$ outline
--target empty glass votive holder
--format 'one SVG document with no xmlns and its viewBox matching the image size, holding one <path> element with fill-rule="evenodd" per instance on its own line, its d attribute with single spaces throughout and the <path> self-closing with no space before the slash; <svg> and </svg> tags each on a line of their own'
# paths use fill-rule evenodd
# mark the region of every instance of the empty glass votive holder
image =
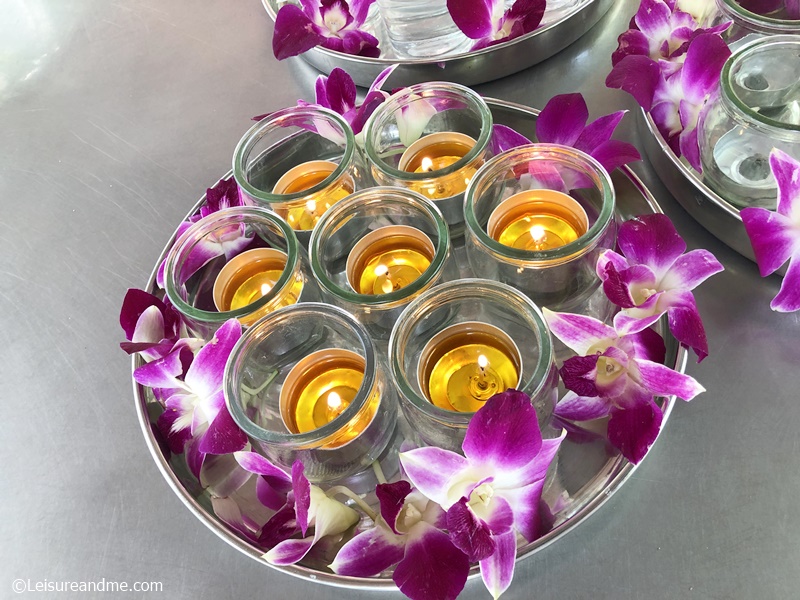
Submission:
<svg viewBox="0 0 800 600">
<path fill-rule="evenodd" d="M 521 291 L 539 305 L 555 311 L 578 312 L 606 320 L 612 316 L 613 308 L 603 292 L 595 268 L 598 257 L 604 250 L 613 248 L 616 240 L 615 195 L 610 177 L 603 167 L 591 157 L 573 148 L 549 144 L 532 144 L 509 150 L 489 160 L 472 179 L 466 195 L 465 210 L 467 230 L 466 251 L 475 276 L 503 282 Z"/>
<path fill-rule="evenodd" d="M 698 131 L 704 182 L 726 200 L 739 207 L 756 206 L 775 208 L 777 200 L 777 187 L 769 165 L 769 155 L 773 148 L 780 149 L 800 160 L 800 36 L 771 36 L 746 45 L 730 56 L 724 65 L 720 79 L 719 93 L 701 116 Z"/>
<path fill-rule="evenodd" d="M 402 410 L 419 443 L 459 450 L 472 415 L 492 396 L 513 387 L 529 395 L 542 425 L 549 419 L 556 401 L 558 378 L 550 334 L 539 308 L 528 298 L 508 285 L 480 279 L 462 279 L 439 285 L 416 298 L 405 310 L 397 321 L 389 342 L 390 367 L 392 379 L 399 393 Z"/>
<path fill-rule="evenodd" d="M 738 0 L 715 0 L 716 6 L 716 14 L 711 22 L 712 26 L 731 21 L 730 27 L 721 34 L 731 50 L 735 51 L 747 44 L 767 36 L 800 33 L 800 20 L 789 18 L 784 2 L 774 2 L 774 10 L 766 14 L 758 14 L 747 9 L 745 4 Z"/>
<path fill-rule="evenodd" d="M 358 173 L 355 140 L 350 126 L 341 116 L 330 110 L 316 106 L 296 106 L 274 112 L 257 123 L 245 134 L 236 147 L 233 158 L 233 174 L 242 194 L 252 200 L 254 204 L 268 208 L 283 218 L 296 233 L 302 245 L 307 246 L 311 231 L 316 223 L 328 208 L 354 191 L 357 186 Z"/>
<path fill-rule="evenodd" d="M 337 204 L 322 217 L 312 234 L 310 244 L 311 269 L 325 299 L 349 311 L 364 325 L 373 339 L 379 342 L 386 342 L 397 319 L 407 304 L 424 291 L 441 282 L 458 278 L 458 270 L 451 253 L 447 226 L 440 212 L 434 204 L 415 192 L 401 188 L 377 187 L 357 192 Z"/>
<path fill-rule="evenodd" d="M 346 477 L 368 468 L 380 455 L 390 441 L 396 422 L 396 395 L 385 374 L 379 366 L 374 346 L 364 327 L 342 309 L 321 303 L 309 303 L 290 306 L 270 314 L 248 329 L 234 348 L 226 365 L 223 387 L 227 406 L 234 421 L 248 436 L 254 449 L 288 470 L 296 460 L 302 460 L 306 475 L 312 482 L 326 482 Z"/>
<path fill-rule="evenodd" d="M 365 149 L 372 177 L 376 184 L 409 188 L 432 200 L 441 211 L 450 229 L 451 239 L 463 233 L 463 195 L 467 185 L 488 155 L 493 121 L 490 109 L 478 94 L 466 87 L 452 83 L 430 82 L 414 85 L 395 94 L 377 108 L 365 126 Z"/>
<path fill-rule="evenodd" d="M 305 263 L 306 259 L 294 233 L 284 221 L 268 210 L 257 207 L 230 207 L 208 215 L 191 226 L 178 238 L 167 254 L 164 265 L 164 284 L 167 297 L 183 316 L 188 329 L 195 336 L 208 340 L 227 319 L 236 318 L 245 326 L 250 326 L 263 316 L 282 307 L 301 302 L 313 301 L 319 298 L 318 288 Z"/>
</svg>

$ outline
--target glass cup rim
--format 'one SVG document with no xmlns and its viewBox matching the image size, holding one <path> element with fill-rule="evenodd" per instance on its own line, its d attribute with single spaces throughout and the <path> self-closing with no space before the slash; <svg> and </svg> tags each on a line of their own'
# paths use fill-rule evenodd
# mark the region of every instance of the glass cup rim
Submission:
<svg viewBox="0 0 800 600">
<path fill-rule="evenodd" d="M 491 136 L 493 121 L 491 112 L 484 98 L 469 88 L 456 83 L 440 82 L 423 82 L 408 87 L 392 95 L 373 112 L 364 127 L 364 149 L 370 164 L 389 177 L 406 181 L 419 182 L 449 175 L 456 172 L 473 162 L 483 151 L 488 144 Z M 387 163 L 378 155 L 370 141 L 372 137 L 373 129 L 380 118 L 392 114 L 401 107 L 401 102 L 412 95 L 420 95 L 424 98 L 427 91 L 427 97 L 435 96 L 438 91 L 457 95 L 463 99 L 467 99 L 478 111 L 481 117 L 481 130 L 474 146 L 460 159 L 447 167 L 435 171 L 435 177 L 431 177 L 431 173 L 413 173 L 397 169 Z"/>
<path fill-rule="evenodd" d="M 355 137 L 349 124 L 341 115 L 329 109 L 316 105 L 289 107 L 276 111 L 253 125 L 238 142 L 233 155 L 233 176 L 241 190 L 258 201 L 268 204 L 280 204 L 289 203 L 323 191 L 343 175 L 352 161 L 355 150 Z M 341 128 L 345 141 L 343 155 L 336 168 L 323 180 L 310 188 L 289 194 L 276 194 L 255 187 L 247 180 L 245 163 L 255 145 L 266 131 L 280 127 L 280 122 L 297 117 L 308 116 L 327 119 Z"/>
<path fill-rule="evenodd" d="M 717 4 L 727 16 L 737 17 L 749 24 L 757 27 L 760 26 L 781 29 L 785 29 L 787 33 L 796 30 L 800 27 L 800 20 L 786 19 L 779 19 L 755 13 L 744 8 L 734 0 L 717 0 Z"/>
<path fill-rule="evenodd" d="M 374 345 L 365 328 L 348 312 L 338 307 L 319 302 L 309 302 L 296 304 L 281 308 L 264 316 L 247 330 L 235 344 L 226 363 L 223 378 L 223 390 L 226 407 L 237 426 L 249 436 L 265 443 L 290 446 L 303 446 L 324 440 L 337 432 L 357 415 L 372 396 L 377 382 L 377 372 L 376 355 Z M 238 396 L 238 375 L 243 357 L 267 328 L 294 318 L 302 318 L 307 314 L 311 316 L 322 316 L 349 327 L 361 343 L 365 363 L 363 380 L 354 398 L 344 411 L 324 426 L 304 433 L 279 432 L 267 430 L 258 425 L 246 416 L 239 402 L 233 399 Z"/>
<path fill-rule="evenodd" d="M 785 123 L 766 117 L 753 109 L 741 100 L 734 90 L 730 82 L 732 69 L 750 57 L 754 52 L 772 45 L 795 44 L 800 50 L 800 35 L 774 35 L 758 40 L 744 46 L 730 56 L 724 64 L 720 78 L 721 97 L 728 103 L 732 105 L 733 109 L 745 115 L 752 121 L 783 132 L 800 132 L 800 125 Z"/>
<path fill-rule="evenodd" d="M 478 171 L 470 182 L 465 193 L 464 213 L 466 225 L 479 243 L 504 259 L 522 263 L 547 263 L 549 267 L 566 260 L 572 260 L 583 255 L 596 245 L 614 217 L 615 207 L 615 192 L 610 176 L 604 167 L 595 159 L 589 155 L 572 147 L 555 144 L 532 143 L 508 150 L 491 158 Z M 474 196 L 479 185 L 500 173 L 506 172 L 509 168 L 505 164 L 513 161 L 515 156 L 534 151 L 540 151 L 535 160 L 559 158 L 564 162 L 569 162 L 580 167 L 582 171 L 590 173 L 602 196 L 602 206 L 596 221 L 584 234 L 574 241 L 554 249 L 536 251 L 513 248 L 496 241 L 479 225 L 474 209 Z"/>
<path fill-rule="evenodd" d="M 514 304 L 518 314 L 525 317 L 531 323 L 534 330 L 540 332 L 540 343 L 541 351 L 534 371 L 527 381 L 520 381 L 520 390 L 532 398 L 547 384 L 549 374 L 554 358 L 554 350 L 550 332 L 540 308 L 526 296 L 514 288 L 506 284 L 491 280 L 475 278 L 465 278 L 439 285 L 413 300 L 405 309 L 398 319 L 391 333 L 389 341 L 390 373 L 393 382 L 404 399 L 408 400 L 415 409 L 437 420 L 455 424 L 467 424 L 475 413 L 450 411 L 436 406 L 431 402 L 417 393 L 409 383 L 404 367 L 399 361 L 398 346 L 406 341 L 400 338 L 401 330 L 408 329 L 412 318 L 417 321 L 425 311 L 414 317 L 420 306 L 441 299 L 436 308 L 447 302 L 471 296 L 480 297 L 489 297 L 509 305 Z M 539 383 L 533 388 L 534 381 Z"/>
<path fill-rule="evenodd" d="M 441 212 L 435 204 L 420 194 L 408 189 L 385 186 L 379 186 L 358 191 L 333 205 L 320 219 L 312 231 L 309 246 L 309 252 L 312 273 L 323 289 L 340 299 L 350 303 L 380 308 L 390 308 L 411 296 L 427 288 L 444 267 L 450 248 L 450 241 L 448 227 Z M 366 198 L 368 205 L 386 201 L 387 196 L 392 196 L 391 202 L 404 204 L 417 209 L 435 223 L 438 237 L 433 259 L 428 267 L 417 280 L 407 286 L 387 294 L 372 295 L 360 293 L 337 286 L 326 274 L 320 259 L 321 238 L 340 218 L 356 214 L 359 206 Z"/>
<path fill-rule="evenodd" d="M 164 262 L 164 284 L 166 296 L 179 311 L 192 319 L 210 323 L 221 323 L 229 319 L 244 317 L 257 311 L 271 302 L 281 293 L 299 268 L 299 243 L 294 232 L 285 221 L 265 208 L 250 206 L 238 206 L 225 208 L 210 214 L 194 223 L 177 239 L 168 252 Z M 208 311 L 191 306 L 182 298 L 179 292 L 180 287 L 175 277 L 177 259 L 192 250 L 187 246 L 199 235 L 204 236 L 219 226 L 244 222 L 248 218 L 276 226 L 286 242 L 287 261 L 283 271 L 270 292 L 255 302 L 234 310 L 224 311 Z"/>
</svg>

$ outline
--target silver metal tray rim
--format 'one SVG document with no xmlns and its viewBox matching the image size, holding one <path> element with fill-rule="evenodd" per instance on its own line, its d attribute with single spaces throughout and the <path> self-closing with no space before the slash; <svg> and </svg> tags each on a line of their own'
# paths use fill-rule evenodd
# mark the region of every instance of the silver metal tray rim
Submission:
<svg viewBox="0 0 800 600">
<path fill-rule="evenodd" d="M 154 435 L 147 409 L 147 401 L 144 387 L 132 379 L 136 413 L 147 446 L 160 472 L 172 490 L 196 518 L 229 545 L 257 561 L 274 569 L 301 579 L 340 588 L 377 591 L 396 589 L 394 582 L 390 579 L 348 577 L 319 571 L 299 565 L 277 566 L 267 563 L 262 557 L 263 551 L 240 538 L 222 522 L 209 514 L 185 488 L 165 458 Z M 548 546 L 592 515 L 611 498 L 630 477 L 639 465 L 633 465 L 619 455 L 612 467 L 624 461 L 624 465 L 603 490 L 571 517 L 540 538 L 529 544 L 517 556 L 517 562 Z M 659 213 L 663 212 L 652 195 L 635 173 L 626 166 L 619 169 L 632 183 L 652 210 Z M 535 118 L 540 111 L 515 103 L 487 98 L 488 105 L 513 110 Z M 147 290 L 153 290 L 158 267 L 175 238 L 173 234 L 159 257 L 147 283 Z M 674 369 L 684 373 L 688 360 L 688 352 L 682 346 L 678 346 Z M 675 404 L 675 396 L 663 398 L 663 411 L 662 432 Z M 204 195 L 186 216 L 194 214 L 204 200 Z M 473 567 L 468 578 L 473 579 L 480 576 L 477 567 Z M 131 374 L 140 363 L 135 355 L 131 362 Z M 223 177 L 230 177 L 230 172 Z"/>
</svg>

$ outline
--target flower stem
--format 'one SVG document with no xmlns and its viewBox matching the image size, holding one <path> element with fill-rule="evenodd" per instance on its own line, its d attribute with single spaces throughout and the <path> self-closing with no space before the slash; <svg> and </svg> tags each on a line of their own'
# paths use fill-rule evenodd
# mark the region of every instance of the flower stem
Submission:
<svg viewBox="0 0 800 600">
<path fill-rule="evenodd" d="M 378 484 L 386 484 L 387 481 L 380 465 L 377 460 L 372 463 L 372 467 L 376 477 Z"/>
<path fill-rule="evenodd" d="M 335 486 L 329 489 L 326 494 L 329 498 L 339 494 L 346 496 L 352 500 L 375 522 L 377 522 L 377 515 L 366 503 L 363 499 L 348 488 L 344 486 Z"/>
</svg>

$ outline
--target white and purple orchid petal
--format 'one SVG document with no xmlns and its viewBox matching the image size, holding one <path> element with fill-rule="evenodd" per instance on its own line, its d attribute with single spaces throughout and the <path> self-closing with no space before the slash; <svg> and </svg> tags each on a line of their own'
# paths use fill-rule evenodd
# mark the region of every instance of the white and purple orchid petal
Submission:
<svg viewBox="0 0 800 600">
<path fill-rule="evenodd" d="M 567 182 L 558 167 L 551 163 L 544 161 L 533 160 L 528 163 L 528 172 L 533 181 L 533 188 L 540 189 L 550 189 L 567 193 L 571 190 L 581 186 L 579 182 L 571 181 Z M 570 175 L 578 175 L 586 179 L 582 174 L 578 174 L 573 171 L 569 171 L 563 174 L 567 175 L 567 179 L 575 179 L 574 177 L 570 178 Z"/>
<path fill-rule="evenodd" d="M 515 0 L 511 7 L 505 14 L 505 20 L 516 20 L 509 39 L 519 36 L 534 30 L 539 26 L 546 10 L 546 0 Z"/>
<path fill-rule="evenodd" d="M 616 330 L 620 335 L 629 335 L 637 333 L 647 329 L 658 321 L 663 313 L 657 310 L 658 301 L 662 294 L 656 294 L 650 298 L 642 305 L 633 309 L 624 309 L 615 315 L 613 323 Z"/>
<path fill-rule="evenodd" d="M 779 292 L 770 304 L 772 310 L 779 312 L 792 312 L 800 310 L 800 253 L 793 256 L 783 280 Z"/>
<path fill-rule="evenodd" d="M 661 69 L 657 62 L 646 56 L 632 54 L 624 57 L 614 66 L 605 81 L 606 87 L 623 90 L 631 95 L 644 110 L 649 111 L 653 108 L 656 90 L 661 80 Z"/>
<path fill-rule="evenodd" d="M 610 443 L 621 452 L 624 457 L 634 464 L 638 464 L 644 457 L 659 433 L 663 416 L 662 411 L 651 399 L 623 409 L 617 408 L 612 408 L 608 426 L 608 438 Z"/>
<path fill-rule="evenodd" d="M 398 135 L 402 144 L 407 147 L 420 138 L 425 128 L 430 120 L 438 111 L 428 100 L 416 95 L 412 94 L 406 97 L 406 103 L 396 114 L 396 121 L 398 129 Z"/>
<path fill-rule="evenodd" d="M 627 335 L 620 339 L 618 346 L 630 356 L 636 359 L 644 359 L 663 364 L 665 359 L 666 353 L 665 344 L 661 335 L 656 331 L 652 329 L 644 329 L 642 331 Z"/>
<path fill-rule="evenodd" d="M 793 255 L 800 244 L 792 223 L 787 216 L 758 207 L 748 207 L 741 210 L 740 214 L 746 231 L 751 243 L 761 276 L 765 277 L 773 273 Z"/>
<path fill-rule="evenodd" d="M 705 390 L 695 379 L 688 375 L 677 372 L 662 364 L 638 358 L 636 365 L 638 372 L 638 379 L 643 386 L 657 396 L 667 396 L 674 395 L 684 400 L 688 401 Z"/>
<path fill-rule="evenodd" d="M 394 71 L 397 68 L 398 64 L 393 64 L 380 72 L 371 85 L 367 92 L 367 96 L 371 93 L 380 91 L 382 87 L 386 81 L 391 75 Z"/>
<path fill-rule="evenodd" d="M 588 421 L 604 417 L 608 415 L 610 404 L 606 399 L 598 396 L 592 397 L 582 397 L 570 391 L 559 401 L 554 410 L 554 415 L 560 418 L 575 421 Z"/>
<path fill-rule="evenodd" d="M 192 438 L 190 428 L 181 428 L 173 429 L 174 424 L 183 414 L 179 411 L 168 407 L 159 417 L 157 423 L 157 427 L 164 437 L 171 452 L 175 454 L 182 454 L 187 443 Z"/>
<path fill-rule="evenodd" d="M 513 577 L 516 555 L 516 535 L 511 531 L 496 537 L 497 551 L 490 557 L 480 561 L 480 570 L 484 584 L 495 600 L 497 600 L 510 585 Z"/>
<path fill-rule="evenodd" d="M 619 229 L 618 238 L 618 243 L 622 252 L 631 264 L 641 264 L 649 266 L 658 278 L 664 275 L 676 260 L 686 249 L 686 244 L 678 233 L 669 217 L 663 214 L 658 213 L 638 216 L 625 222 Z"/>
<path fill-rule="evenodd" d="M 206 202 L 201 208 L 200 212 L 201 218 L 223 209 L 242 205 L 243 201 L 238 185 L 233 177 L 225 179 L 221 179 L 215 186 L 206 189 Z"/>
<path fill-rule="evenodd" d="M 503 491 L 503 496 L 505 500 L 514 506 L 514 525 L 517 531 L 529 542 L 533 541 L 541 535 L 542 529 L 540 506 L 545 480 L 541 478 L 523 487 Z"/>
<path fill-rule="evenodd" d="M 212 496 L 210 500 L 215 515 L 221 520 L 247 540 L 256 543 L 258 543 L 257 526 L 244 516 L 239 505 L 236 500 L 232 498 Z"/>
<path fill-rule="evenodd" d="M 726 43 L 718 34 L 704 33 L 694 38 L 688 48 L 683 66 L 680 73 L 681 83 L 685 99 L 695 104 L 701 104 L 711 92 L 715 90 L 719 80 L 723 65 L 731 54 L 731 52 Z"/>
<path fill-rule="evenodd" d="M 221 389 L 224 370 L 227 360 L 234 346 L 241 336 L 241 325 L 237 319 L 229 319 L 218 329 L 214 336 L 199 352 L 195 357 L 184 379 L 186 383 L 195 394 L 202 398 L 212 396 Z"/>
<path fill-rule="evenodd" d="M 509 531 L 514 525 L 515 520 L 514 515 L 515 507 L 512 506 L 501 490 L 495 490 L 493 484 L 487 484 L 492 488 L 491 495 L 486 494 L 489 497 L 483 498 L 482 488 L 478 487 L 472 494 L 472 498 L 479 497 L 469 505 L 475 515 L 486 524 L 493 535 L 498 535 Z"/>
<path fill-rule="evenodd" d="M 446 520 L 446 512 L 436 503 L 429 500 L 420 493 L 415 491 L 411 495 L 406 502 L 414 502 L 416 506 L 422 500 L 424 500 L 424 509 L 422 512 L 422 520 L 440 529 L 446 529 L 447 525 Z"/>
<path fill-rule="evenodd" d="M 507 150 L 532 143 L 529 139 L 515 131 L 511 128 L 504 125 L 496 124 L 492 128 L 492 136 L 490 141 L 492 154 L 499 154 Z"/>
<path fill-rule="evenodd" d="M 327 96 L 327 83 L 328 77 L 324 75 L 319 75 L 315 82 L 315 103 L 320 106 L 331 109 L 331 106 Z M 298 106 L 306 106 L 310 104 L 303 100 L 298 100 Z M 255 116 L 252 120 L 256 120 Z"/>
<path fill-rule="evenodd" d="M 772 173 L 776 181 L 778 191 L 777 198 L 777 213 L 786 217 L 796 224 L 800 224 L 800 163 L 783 151 L 776 148 L 770 153 L 769 161 Z"/>
<path fill-rule="evenodd" d="M 355 27 L 360 27 L 366 20 L 370 9 L 375 0 L 350 0 L 350 8 L 349 12 L 353 15 L 353 23 Z"/>
<path fill-rule="evenodd" d="M 295 513 L 298 526 L 305 537 L 312 516 L 311 513 L 312 486 L 304 474 L 304 466 L 300 460 L 296 460 L 292 466 L 292 491 L 295 502 Z"/>
<path fill-rule="evenodd" d="M 380 55 L 380 51 L 378 47 L 379 40 L 365 31 L 360 30 L 344 31 L 341 37 L 342 46 L 341 49 L 337 48 L 337 50 L 353 55 L 376 58 Z M 338 41 L 338 38 L 326 38 L 326 42 L 323 42 L 323 46 L 330 47 L 327 43 Z"/>
<path fill-rule="evenodd" d="M 613 261 L 606 261 L 604 271 L 600 276 L 603 282 L 603 289 L 606 296 L 611 302 L 622 308 L 633 308 L 638 305 L 632 293 L 632 289 L 651 289 L 655 287 L 656 281 L 655 275 L 650 268 L 644 265 L 636 265 L 618 271 Z"/>
<path fill-rule="evenodd" d="M 574 145 L 584 131 L 589 114 L 587 106 L 582 95 L 578 93 L 556 95 L 545 105 L 538 118 L 536 124 L 537 139 L 541 142 L 546 143 L 560 144 L 570 146 Z"/>
<path fill-rule="evenodd" d="M 411 484 L 407 481 L 401 480 L 394 483 L 380 484 L 376 487 L 376 495 L 379 502 L 381 515 L 387 524 L 395 534 L 399 534 L 396 528 L 396 521 L 398 516 L 403 508 L 407 496 L 411 493 L 412 489 Z"/>
<path fill-rule="evenodd" d="M 226 407 L 222 406 L 215 418 L 210 423 L 207 430 L 203 436 L 200 445 L 199 450 L 204 453 L 216 455 L 226 454 L 238 451 L 245 447 L 248 441 L 246 436 L 236 424 L 230 415 Z"/>
<path fill-rule="evenodd" d="M 158 344 L 165 336 L 164 317 L 160 308 L 155 305 L 151 305 L 143 311 L 136 323 L 136 325 L 130 340 L 135 343 L 143 343 Z"/>
<path fill-rule="evenodd" d="M 665 294 L 664 304 L 669 306 L 667 313 L 670 330 L 675 338 L 683 345 L 692 349 L 698 357 L 700 363 L 708 354 L 708 344 L 703 324 L 693 294 L 688 291 L 672 291 Z"/>
<path fill-rule="evenodd" d="M 343 576 L 362 577 L 371 577 L 379 574 L 402 560 L 405 554 L 405 538 L 394 534 L 384 523 L 378 523 L 372 528 L 357 535 L 343 546 L 337 554 L 333 562 L 329 566 L 333 572 Z"/>
<path fill-rule="evenodd" d="M 696 249 L 678 257 L 662 278 L 658 287 L 663 290 L 675 289 L 692 290 L 709 277 L 724 270 L 723 266 L 709 251 L 702 249 Z"/>
<path fill-rule="evenodd" d="M 286 504 L 277 511 L 265 524 L 262 529 L 259 539 L 259 543 L 263 546 L 268 548 L 272 548 L 278 544 L 292 537 L 298 530 L 295 514 L 293 498 L 289 498 Z"/>
<path fill-rule="evenodd" d="M 413 485 L 423 494 L 444 508 L 449 507 L 451 503 L 448 499 L 448 494 L 451 480 L 461 472 L 470 467 L 466 458 L 453 452 L 434 447 L 425 447 L 404 452 L 399 455 L 400 462 L 406 475 Z"/>
<path fill-rule="evenodd" d="M 577 356 L 567 359 L 559 371 L 560 376 L 566 388 L 582 396 L 591 397 L 596 397 L 600 395 L 595 383 L 597 378 L 597 367 L 599 356 L 595 354 L 587 356 Z"/>
<path fill-rule="evenodd" d="M 592 317 L 569 313 L 558 313 L 542 308 L 544 315 L 552 334 L 571 349 L 580 355 L 586 355 L 595 346 L 602 343 L 610 343 L 617 338 L 617 333 L 613 328 Z"/>
<path fill-rule="evenodd" d="M 368 93 L 363 102 L 358 108 L 350 123 L 352 129 L 355 135 L 361 133 L 367 121 L 372 114 L 386 99 L 385 93 L 376 91 Z"/>
<path fill-rule="evenodd" d="M 447 510 L 447 526 L 452 543 L 469 558 L 470 562 L 482 560 L 492 555 L 497 548 L 489 525 L 475 515 L 468 505 L 466 498 L 462 498 Z M 513 521 L 513 512 L 507 520 L 509 529 Z"/>
<path fill-rule="evenodd" d="M 629 29 L 622 33 L 618 38 L 618 47 L 612 54 L 612 66 L 618 64 L 625 56 L 632 55 L 650 56 L 650 42 L 647 36 L 637 29 Z"/>
<path fill-rule="evenodd" d="M 128 354 L 138 353 L 148 362 L 164 357 L 171 351 L 175 343 L 171 340 L 164 340 L 156 343 L 148 343 L 120 342 L 120 348 Z"/>
<path fill-rule="evenodd" d="M 497 473 L 492 485 L 497 494 L 509 499 L 514 489 L 522 489 L 535 482 L 544 479 L 551 464 L 562 442 L 568 433 L 563 429 L 558 437 L 543 440 L 540 452 L 530 463 L 515 471 L 506 471 Z M 515 511 L 520 507 L 513 500 L 508 500 Z"/>
<path fill-rule="evenodd" d="M 133 377 L 136 382 L 142 385 L 153 388 L 186 388 L 185 384 L 177 379 L 183 372 L 184 368 L 181 358 L 181 352 L 171 352 L 164 357 L 145 364 L 135 369 L 133 373 Z"/>
<path fill-rule="evenodd" d="M 606 250 L 599 256 L 596 266 L 596 273 L 601 280 L 605 280 L 605 272 L 608 264 L 611 263 L 618 272 L 631 267 L 626 258 L 612 250 Z"/>
<path fill-rule="evenodd" d="M 800 0 L 785 0 L 785 7 L 787 14 L 788 18 L 794 20 L 800 20 Z"/>
<path fill-rule="evenodd" d="M 337 67 L 332 70 L 325 84 L 328 107 L 339 114 L 343 115 L 355 106 L 357 93 L 355 84 L 352 78 L 342 69 Z"/>
<path fill-rule="evenodd" d="M 239 451 L 234 453 L 234 458 L 243 469 L 255 474 L 269 476 L 279 480 L 285 481 L 287 484 L 291 484 L 291 477 L 284 471 L 259 454 L 252 452 Z"/>
<path fill-rule="evenodd" d="M 326 38 L 322 35 L 321 28 L 312 21 L 306 13 L 294 4 L 289 3 L 282 6 L 277 12 L 274 28 L 274 33 L 272 42 L 273 52 L 276 59 L 281 60 L 301 54 L 322 43 Z"/>
<path fill-rule="evenodd" d="M 202 468 L 206 455 L 205 453 L 201 452 L 199 448 L 202 440 L 202 434 L 205 432 L 199 432 L 198 434 L 193 436 L 188 444 L 186 445 L 185 450 L 187 465 L 192 473 L 199 481 Z"/>
<path fill-rule="evenodd" d="M 313 510 L 314 530 L 314 536 L 315 542 L 326 536 L 340 534 L 348 529 L 360 520 L 359 514 L 355 510 L 328 496 L 319 487 L 311 485 L 311 505 Z"/>
<path fill-rule="evenodd" d="M 614 131 L 624 116 L 627 111 L 622 110 L 598 118 L 585 127 L 575 142 L 574 147 L 588 154 L 592 154 L 594 149 L 604 143 L 609 141 Z"/>
<path fill-rule="evenodd" d="M 600 356 L 598 362 L 598 367 L 596 373 L 595 385 L 600 396 L 612 399 L 624 394 L 628 384 L 628 377 L 626 372 L 629 365 L 629 357 L 624 351 L 614 346 L 609 346 Z"/>
<path fill-rule="evenodd" d="M 408 535 L 404 559 L 394 568 L 393 580 L 403 594 L 412 600 L 455 600 L 463 589 L 469 572 L 469 561 L 466 555 L 456 548 L 445 533 L 424 522 L 419 522 Z"/>
<path fill-rule="evenodd" d="M 468 425 L 462 448 L 465 455 L 472 465 L 480 466 L 484 465 L 491 466 L 498 470 L 515 469 L 528 463 L 541 449 L 541 435 L 535 410 L 528 396 L 522 392 L 511 389 L 490 398 L 475 414 Z"/>
<path fill-rule="evenodd" d="M 288 539 L 279 543 L 262 556 L 268 563 L 279 566 L 292 565 L 302 560 L 311 549 L 315 541 L 315 537 L 308 537 L 300 540 Z"/>
<path fill-rule="evenodd" d="M 649 39 L 665 39 L 669 36 L 670 30 L 672 11 L 668 5 L 659 0 L 642 0 L 638 10 L 634 17 L 634 21 L 639 30 L 643 32 Z"/>
<path fill-rule="evenodd" d="M 120 324 L 125 332 L 127 340 L 137 342 L 160 342 L 164 338 L 173 340 L 179 336 L 180 328 L 180 315 L 171 304 L 162 301 L 155 296 L 139 289 L 131 288 L 126 293 L 120 312 Z M 158 319 L 151 310 L 154 306 L 161 317 L 161 328 L 160 332 L 152 323 Z M 147 311 L 148 317 L 143 316 Z"/>
<path fill-rule="evenodd" d="M 496 0 L 447 0 L 448 12 L 458 28 L 469 38 L 479 40 L 492 36 L 494 32 L 493 16 Z"/>
<path fill-rule="evenodd" d="M 601 164 L 609 174 L 616 169 L 629 163 L 641 160 L 641 156 L 635 146 L 627 142 L 612 139 L 605 142 L 596 147 L 590 152 L 591 156 Z"/>
<path fill-rule="evenodd" d="M 272 510 L 276 511 L 286 504 L 286 500 L 287 496 L 286 492 L 281 492 L 272 485 L 268 479 L 258 476 L 256 483 L 256 494 L 257 498 L 262 505 Z"/>
<path fill-rule="evenodd" d="M 685 101 L 681 101 L 679 111 L 681 122 L 683 128 L 679 135 L 678 141 L 680 150 L 680 155 L 684 157 L 690 165 L 693 168 L 698 172 L 702 172 L 697 124 L 699 119 L 700 112 L 700 108 Z"/>
</svg>

